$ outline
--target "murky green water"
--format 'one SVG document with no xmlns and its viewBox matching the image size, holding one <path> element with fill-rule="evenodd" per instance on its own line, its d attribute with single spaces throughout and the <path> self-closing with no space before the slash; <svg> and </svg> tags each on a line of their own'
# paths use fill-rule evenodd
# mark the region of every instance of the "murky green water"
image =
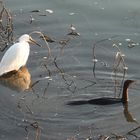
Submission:
<svg viewBox="0 0 140 140">
<path fill-rule="evenodd" d="M 69 0 L 50 1 L 48 0 L 26 0 L 22 1 L 14 0 L 6 0 L 5 5 L 7 9 L 9 9 L 12 14 L 14 29 L 14 39 L 25 33 L 30 33 L 34 31 L 38 31 L 42 32 L 55 40 L 55 43 L 48 43 L 51 50 L 51 57 L 47 60 L 48 50 L 45 43 L 41 40 L 38 34 L 31 36 L 44 46 L 41 48 L 31 45 L 31 51 L 25 71 L 20 73 L 24 77 L 22 82 L 30 84 L 30 82 L 35 83 L 32 89 L 23 91 L 30 85 L 25 85 L 19 81 L 15 81 L 15 76 L 11 81 L 8 79 L 0 85 L 0 104 L 1 108 L 0 113 L 0 139 L 5 140 L 23 140 L 28 139 L 32 140 L 40 138 L 40 140 L 65 140 L 74 138 L 77 139 L 84 140 L 90 136 L 94 139 L 98 139 L 99 135 L 106 135 L 113 136 L 112 134 L 125 136 L 129 139 L 137 139 L 133 136 L 127 135 L 127 132 L 138 126 L 140 121 L 140 114 L 139 109 L 140 105 L 139 101 L 140 97 L 139 92 L 140 67 L 139 63 L 140 55 L 139 57 L 140 48 L 139 41 L 140 35 L 139 31 L 140 23 L 140 13 L 139 9 L 140 2 L 137 0 L 132 1 L 128 0 L 121 1 L 101 0 L 76 0 L 67 1 Z M 127 108 L 125 108 L 120 104 L 116 105 L 104 106 L 91 105 L 71 106 L 66 105 L 69 101 L 82 99 L 82 100 L 105 96 L 114 96 L 115 88 L 114 84 L 115 78 L 113 75 L 113 67 L 115 55 L 118 50 L 111 46 L 114 44 L 118 45 L 120 49 L 125 55 L 124 60 L 125 64 L 128 68 L 125 79 L 132 79 L 137 80 L 137 85 L 131 86 L 129 91 L 130 101 Z M 67 35 L 70 31 L 71 24 L 75 27 L 80 36 L 71 36 Z M 94 74 L 93 71 L 94 66 L 93 59 L 93 45 L 96 44 L 95 52 L 95 56 L 98 61 L 95 65 Z M 121 80 L 123 73 L 122 66 L 117 72 L 117 79 Z M 137 122 L 128 122 L 128 118 L 126 118 L 125 114 L 130 115 L 133 119 L 136 118 Z M 46 9 L 50 9 L 54 11 L 52 14 L 45 11 Z M 33 10 L 40 10 L 40 12 L 30 12 Z M 118 87 L 116 94 L 118 95 L 120 91 Z M 4 52 L 0 52 L 0 56 L 2 57 Z M 136 133 L 139 137 L 139 128 Z M 11 84 L 15 82 L 16 87 Z M 19 91 L 21 86 L 23 90 Z M 31 16 L 33 20 L 31 24 Z M 63 46 L 59 41 L 63 42 Z M 121 83 L 118 84 L 119 88 Z"/>
</svg>

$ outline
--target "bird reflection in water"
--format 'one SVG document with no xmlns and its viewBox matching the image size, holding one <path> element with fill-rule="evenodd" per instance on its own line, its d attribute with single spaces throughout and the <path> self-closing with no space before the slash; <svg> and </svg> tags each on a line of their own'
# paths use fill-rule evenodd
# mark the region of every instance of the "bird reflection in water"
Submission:
<svg viewBox="0 0 140 140">
<path fill-rule="evenodd" d="M 30 88 L 31 80 L 31 76 L 27 68 L 24 66 L 25 67 L 21 67 L 18 71 L 12 71 L 1 76 L 0 77 L 0 84 L 13 90 L 15 90 L 19 92 L 20 91 L 24 91 Z"/>
<path fill-rule="evenodd" d="M 128 108 L 128 100 L 129 102 L 128 93 L 128 89 L 131 84 L 137 82 L 133 80 L 127 80 L 124 82 L 123 89 L 122 98 L 116 98 L 104 97 L 92 99 L 87 100 L 83 100 L 71 101 L 66 104 L 69 105 L 74 106 L 87 104 L 96 105 L 103 105 L 103 106 L 107 105 L 111 105 L 121 103 L 123 104 L 124 110 L 123 112 L 125 117 L 128 122 L 134 122 L 138 123 L 137 122 L 129 111 Z"/>
<path fill-rule="evenodd" d="M 124 107 L 123 113 L 125 118 L 127 122 L 132 122 L 139 123 L 136 121 L 136 117 L 135 119 L 134 117 L 128 109 L 128 103 L 126 103 L 122 106 Z"/>
</svg>

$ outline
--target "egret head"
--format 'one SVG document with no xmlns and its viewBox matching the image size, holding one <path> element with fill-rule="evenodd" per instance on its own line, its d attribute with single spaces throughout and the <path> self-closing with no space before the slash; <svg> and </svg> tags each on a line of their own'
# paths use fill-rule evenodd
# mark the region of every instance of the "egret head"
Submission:
<svg viewBox="0 0 140 140">
<path fill-rule="evenodd" d="M 23 41 L 28 42 L 30 41 L 30 36 L 27 34 L 22 35 L 19 39 L 19 42 Z"/>
<path fill-rule="evenodd" d="M 35 44 L 41 47 L 41 45 L 40 45 L 33 39 L 32 38 L 30 35 L 26 34 L 22 35 L 19 39 L 19 42 L 26 42 L 30 43 Z"/>
</svg>

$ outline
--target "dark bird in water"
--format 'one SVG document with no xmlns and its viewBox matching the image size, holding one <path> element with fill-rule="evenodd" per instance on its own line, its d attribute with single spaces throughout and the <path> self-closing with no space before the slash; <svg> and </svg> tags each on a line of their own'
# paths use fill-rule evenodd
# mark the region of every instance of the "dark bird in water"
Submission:
<svg viewBox="0 0 140 140">
<path fill-rule="evenodd" d="M 129 100 L 128 95 L 128 88 L 130 84 L 136 82 L 133 80 L 127 80 L 124 82 L 123 89 L 122 98 L 116 98 L 106 97 L 98 98 L 87 100 L 72 101 L 71 100 L 68 104 L 67 102 L 67 105 L 82 105 L 86 104 L 101 105 L 108 105 L 120 103 L 126 104 L 128 101 Z"/>
</svg>

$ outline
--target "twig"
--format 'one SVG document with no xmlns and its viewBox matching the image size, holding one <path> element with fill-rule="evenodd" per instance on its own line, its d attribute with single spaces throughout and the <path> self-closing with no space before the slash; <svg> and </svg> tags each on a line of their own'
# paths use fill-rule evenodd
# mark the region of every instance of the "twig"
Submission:
<svg viewBox="0 0 140 140">
<path fill-rule="evenodd" d="M 63 69 L 59 68 L 59 66 L 58 66 L 56 61 L 57 57 L 55 57 L 54 60 L 55 67 L 58 69 L 61 74 L 62 78 L 65 82 L 65 83 L 68 87 L 67 88 L 70 92 L 74 93 L 77 87 L 76 86 L 75 82 L 72 80 L 69 84 L 66 78 L 65 77 L 65 73 Z M 74 85 L 74 90 L 71 90 L 71 86 Z"/>
<path fill-rule="evenodd" d="M 110 38 L 103 39 L 98 41 L 94 43 L 93 44 L 92 50 L 93 52 L 93 75 L 95 79 L 95 74 L 96 64 L 98 61 L 97 57 L 96 59 L 96 54 L 95 50 L 97 46 L 97 44 L 100 44 L 101 43 L 112 39 L 118 37 L 118 35 L 115 35 Z"/>
<path fill-rule="evenodd" d="M 27 134 L 26 136 L 28 139 L 29 135 L 29 131 L 28 128 L 29 126 L 33 127 L 36 131 L 35 132 L 35 140 L 40 140 L 41 128 L 39 125 L 39 123 L 35 121 L 35 122 L 28 124 L 30 125 L 25 126 L 25 130 Z"/>
<path fill-rule="evenodd" d="M 115 75 L 115 83 L 116 81 L 117 75 L 117 71 L 121 64 L 123 65 L 122 68 L 123 66 L 122 70 L 123 68 L 123 75 L 121 83 L 121 89 L 120 87 L 119 97 L 121 95 L 122 91 L 122 89 L 125 77 L 127 69 L 128 69 L 125 63 L 124 56 L 124 55 L 121 51 L 119 47 L 115 44 L 113 44 L 113 47 L 117 48 L 118 52 L 116 54 L 114 62 L 114 66 L 113 70 L 114 68 L 113 72 Z M 116 90 L 115 88 L 115 92 L 116 94 Z M 118 64 L 115 64 L 116 63 Z"/>
<path fill-rule="evenodd" d="M 58 42 L 61 46 L 60 49 L 60 53 L 63 54 L 64 50 L 64 49 L 67 45 L 71 39 L 72 38 L 65 38 L 67 39 L 63 39 Z"/>
<path fill-rule="evenodd" d="M 52 75 L 51 72 L 48 68 L 46 64 L 42 65 L 45 67 L 48 72 L 49 77 L 53 76 Z"/>
<path fill-rule="evenodd" d="M 45 38 L 43 34 L 44 33 L 42 33 L 38 31 L 34 31 L 30 33 L 30 35 L 33 34 L 39 34 L 43 39 L 48 49 L 47 61 L 48 59 L 49 61 L 49 59 L 51 56 L 51 50 L 48 43 Z"/>
<path fill-rule="evenodd" d="M 140 126 L 137 127 L 133 129 L 128 132 L 127 133 L 127 134 L 132 135 L 137 138 L 139 138 L 137 135 L 133 134 L 133 132 L 140 128 Z"/>
</svg>

